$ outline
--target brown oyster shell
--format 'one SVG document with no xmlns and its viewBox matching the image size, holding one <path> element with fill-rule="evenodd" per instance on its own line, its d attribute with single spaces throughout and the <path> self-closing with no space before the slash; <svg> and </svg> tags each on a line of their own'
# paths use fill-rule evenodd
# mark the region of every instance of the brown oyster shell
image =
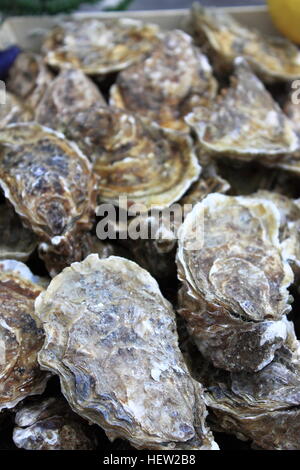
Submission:
<svg viewBox="0 0 300 470">
<path fill-rule="evenodd" d="M 43 244 L 41 248 L 43 253 L 53 253 L 62 257 L 68 263 L 74 253 L 81 252 L 80 245 L 80 239 L 92 226 L 96 202 L 95 183 L 90 163 L 75 144 L 68 142 L 63 135 L 36 124 L 10 125 L 0 132 L 0 184 L 5 194 L 25 223 L 36 234 Z M 71 261 L 78 259 L 77 255 Z"/>
<path fill-rule="evenodd" d="M 21 261 L 26 261 L 37 246 L 37 240 L 32 231 L 23 226 L 19 217 L 11 207 L 5 204 L 0 204 L 0 259 L 15 259 Z"/>
<path fill-rule="evenodd" d="M 75 263 L 53 279 L 45 295 L 40 296 L 36 303 L 36 314 L 43 325 L 47 339 L 39 355 L 40 366 L 56 373 L 60 376 L 62 390 L 73 410 L 86 419 L 101 426 L 112 441 L 118 437 L 128 439 L 136 448 L 163 449 L 205 449 L 218 448 L 205 425 L 205 406 L 202 399 L 203 391 L 200 385 L 193 381 L 189 375 L 178 346 L 175 318 L 171 305 L 163 297 L 155 280 L 145 271 L 133 262 L 114 256 L 100 261 L 97 255 L 91 255 L 80 263 Z"/>
<path fill-rule="evenodd" d="M 52 81 L 48 87 L 36 110 L 35 119 L 38 123 L 63 132 L 70 118 L 83 110 L 88 109 L 94 105 L 105 106 L 105 101 L 98 88 L 82 71 L 74 69 L 67 69 L 60 72 L 58 76 Z"/>
<path fill-rule="evenodd" d="M 54 77 L 44 62 L 44 58 L 39 55 L 29 52 L 22 52 L 17 58 L 10 70 L 7 82 L 7 89 L 15 95 L 30 108 L 34 110 L 43 96 L 52 80 Z"/>
<path fill-rule="evenodd" d="M 184 121 L 184 116 L 190 112 L 196 106 L 207 106 L 216 95 L 217 89 L 217 83 L 213 76 L 211 68 L 206 57 L 198 49 L 193 46 L 191 37 L 182 31 L 174 30 L 164 34 L 160 42 L 145 60 L 133 65 L 120 73 L 115 84 L 111 89 L 110 96 L 110 104 L 138 114 L 149 121 L 154 121 L 163 127 L 185 132 L 189 131 L 188 127 Z"/>
<path fill-rule="evenodd" d="M 120 19 L 102 22 L 98 19 L 90 18 L 85 19 L 71 20 L 65 21 L 52 30 L 49 35 L 45 40 L 42 51 L 46 54 L 45 59 L 49 65 L 60 68 L 64 68 L 68 67 L 77 68 L 89 75 L 101 75 L 119 71 L 129 66 L 140 59 L 153 48 L 158 39 L 159 28 L 155 25 L 143 23 L 137 20 L 125 19 Z"/>
<path fill-rule="evenodd" d="M 60 397 L 53 397 L 31 403 L 21 407 L 16 414 L 15 419 L 16 426 L 13 432 L 13 440 L 17 447 L 28 450 L 92 450 L 96 448 L 97 442 L 96 436 L 88 423 L 72 412 L 65 400 Z"/>
<path fill-rule="evenodd" d="M 12 260 L 5 260 L 0 262 L 0 379 L 0 410 L 13 407 L 27 396 L 43 393 L 49 374 L 41 371 L 37 359 L 37 354 L 44 342 L 44 336 L 42 330 L 38 329 L 33 317 L 35 299 L 43 290 L 40 279 L 32 275 L 29 269 L 23 263 Z"/>
<path fill-rule="evenodd" d="M 247 64 L 239 57 L 235 62 L 235 75 L 232 79 L 230 88 L 221 94 L 219 98 L 210 108 L 205 110 L 206 116 L 202 109 L 196 109 L 186 117 L 186 120 L 195 131 L 202 147 L 212 155 L 227 157 L 244 161 L 257 160 L 261 163 L 268 165 L 276 165 L 280 167 L 293 170 L 291 158 L 299 147 L 298 138 L 291 122 L 286 116 L 258 78 L 252 72 Z M 299 158 L 295 155 L 294 159 Z"/>
<path fill-rule="evenodd" d="M 265 35 L 253 29 L 250 29 L 239 23 L 230 15 L 217 9 L 207 9 L 203 8 L 198 4 L 194 4 L 191 13 L 191 24 L 194 35 L 197 42 L 202 47 L 212 60 L 215 68 L 219 71 L 227 73 L 231 70 L 235 57 L 242 56 L 247 60 L 255 72 L 267 83 L 296 80 L 300 75 L 300 53 L 298 48 L 292 43 L 287 40 L 277 36 Z"/>
<path fill-rule="evenodd" d="M 280 216 L 279 212 L 274 204 L 267 200 L 243 197 L 233 197 L 216 194 L 211 194 L 195 206 L 179 230 L 177 261 L 179 278 L 183 283 L 179 300 L 179 313 L 186 319 L 189 331 L 203 355 L 212 361 L 216 367 L 233 370 L 257 371 L 264 367 L 273 359 L 276 349 L 280 348 L 286 337 L 286 326 L 283 318 L 290 310 L 288 288 L 293 281 L 293 275 L 290 267 L 283 256 L 279 240 Z"/>
<path fill-rule="evenodd" d="M 194 151 L 191 138 L 187 135 L 161 128 L 155 124 L 146 124 L 135 115 L 117 108 L 105 107 L 95 107 L 77 114 L 69 123 L 66 132 L 67 137 L 77 142 L 83 151 L 94 163 L 94 173 L 100 177 L 98 188 L 100 200 L 118 205 L 120 195 L 128 197 L 128 208 L 134 203 L 140 203 L 144 205 L 144 212 L 152 207 L 163 208 L 180 199 L 194 181 L 198 179 L 201 169 Z"/>
<path fill-rule="evenodd" d="M 9 124 L 19 122 L 27 122 L 32 120 L 32 116 L 31 112 L 22 105 L 22 104 L 12 93 L 6 92 L 5 96 L 6 100 L 5 104 L 1 104 L 0 109 L 0 128 L 2 128 Z"/>
<path fill-rule="evenodd" d="M 192 374 L 198 380 L 204 383 L 207 391 L 206 396 L 209 408 L 212 427 L 219 431 L 234 434 L 240 439 L 245 440 L 250 439 L 257 448 L 269 450 L 300 450 L 300 442 L 299 411 L 300 399 L 300 347 L 295 335 L 292 323 L 287 323 L 288 337 L 286 342 L 276 353 L 273 361 L 260 371 L 255 373 L 235 372 L 227 372 L 216 368 L 193 352 L 189 359 Z"/>
</svg>

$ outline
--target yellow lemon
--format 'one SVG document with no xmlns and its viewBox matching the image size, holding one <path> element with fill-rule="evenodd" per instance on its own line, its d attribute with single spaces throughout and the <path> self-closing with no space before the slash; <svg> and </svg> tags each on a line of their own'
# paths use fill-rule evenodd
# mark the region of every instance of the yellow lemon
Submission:
<svg viewBox="0 0 300 470">
<path fill-rule="evenodd" d="M 295 43 L 300 44 L 300 0 L 268 0 L 268 7 L 274 23 L 281 33 L 289 39 Z"/>
</svg>

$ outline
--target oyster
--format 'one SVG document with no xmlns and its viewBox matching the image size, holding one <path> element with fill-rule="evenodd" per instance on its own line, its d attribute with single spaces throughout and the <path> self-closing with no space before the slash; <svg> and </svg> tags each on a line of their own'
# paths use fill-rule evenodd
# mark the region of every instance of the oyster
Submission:
<svg viewBox="0 0 300 470">
<path fill-rule="evenodd" d="M 32 275 L 30 271 L 23 263 L 12 260 L 0 261 L 0 383 L 0 410 L 13 407 L 27 396 L 43 393 L 49 374 L 41 371 L 37 359 L 37 354 L 44 342 L 44 336 L 42 330 L 38 329 L 33 317 L 35 299 L 43 290 L 40 279 Z"/>
<path fill-rule="evenodd" d="M 181 30 L 175 30 L 165 33 L 160 42 L 146 59 L 133 65 L 120 73 L 115 84 L 111 89 L 110 96 L 110 104 L 117 107 L 126 109 L 131 112 L 135 112 L 149 121 L 156 121 L 160 126 L 180 131 L 188 132 L 188 127 L 184 121 L 184 116 L 190 112 L 196 106 L 207 106 L 216 95 L 217 89 L 217 84 L 207 59 L 192 43 L 192 38 Z"/>
<path fill-rule="evenodd" d="M 34 234 L 23 226 L 20 219 L 11 207 L 5 204 L 0 204 L 0 259 L 15 259 L 21 261 L 26 261 L 37 246 L 37 240 Z"/>
<path fill-rule="evenodd" d="M 129 66 L 133 63 L 139 60 L 154 47 L 158 40 L 159 30 L 157 26 L 150 24 L 145 24 L 137 20 L 125 19 L 121 19 L 102 22 L 98 19 L 89 18 L 80 20 L 71 20 L 65 21 L 52 30 L 44 42 L 43 49 L 47 63 L 54 67 L 63 68 L 67 67 L 78 68 L 88 75 L 101 75 L 119 71 Z"/>
<path fill-rule="evenodd" d="M 223 93 L 210 109 L 205 110 L 206 116 L 201 107 L 200 112 L 196 109 L 186 117 L 186 120 L 195 131 L 201 145 L 211 154 L 217 156 L 223 156 L 244 161 L 257 160 L 261 163 L 289 169 L 291 165 L 290 161 L 291 157 L 299 148 L 299 143 L 297 135 L 290 120 L 288 119 L 261 82 L 252 72 L 249 67 L 242 59 L 238 58 L 235 62 L 235 76 L 232 80 L 231 87 Z"/>
<path fill-rule="evenodd" d="M 179 313 L 186 319 L 189 331 L 203 355 L 212 361 L 216 367 L 237 371 L 243 370 L 248 372 L 260 370 L 272 361 L 276 350 L 281 347 L 286 338 L 285 315 L 291 310 L 288 288 L 293 281 L 292 270 L 282 254 L 279 238 L 280 215 L 275 205 L 263 199 L 224 196 L 219 194 L 211 194 L 195 206 L 180 228 L 178 234 L 178 250 L 177 255 L 178 275 L 183 284 L 180 294 L 179 305 Z"/>
<path fill-rule="evenodd" d="M 293 102 L 290 95 L 289 100 L 285 103 L 284 108 L 284 110 L 287 115 L 293 124 L 295 130 L 300 137 L 300 104 L 293 103 Z"/>
<path fill-rule="evenodd" d="M 7 82 L 7 89 L 14 94 L 31 109 L 35 110 L 35 109 L 54 77 L 53 75 L 44 63 L 43 57 L 29 52 L 20 53 L 10 70 Z"/>
<path fill-rule="evenodd" d="M 41 124 L 63 132 L 71 117 L 75 115 L 82 110 L 88 109 L 94 105 L 105 106 L 105 101 L 97 87 L 84 73 L 79 70 L 73 69 L 67 69 L 60 72 L 56 79 L 52 81 L 36 109 L 35 120 Z"/>
<path fill-rule="evenodd" d="M 277 350 L 273 361 L 260 371 L 255 373 L 235 372 L 228 372 L 215 368 L 194 354 L 189 358 L 193 376 L 204 383 L 207 391 L 206 397 L 210 412 L 212 427 L 221 432 L 233 433 L 240 439 L 250 439 L 256 447 L 269 450 L 300 450 L 300 428 L 299 421 L 300 413 L 299 409 L 300 401 L 300 350 L 299 343 L 296 339 L 292 324 L 287 324 L 288 332 L 288 337 L 286 342 L 281 348 Z"/>
<path fill-rule="evenodd" d="M 86 419 L 101 426 L 112 441 L 118 437 L 128 439 L 136 448 L 163 449 L 207 449 L 218 448 L 205 424 L 206 413 L 201 385 L 193 381 L 189 375 L 177 344 L 175 315 L 169 302 L 164 299 L 155 280 L 145 271 L 133 262 L 114 256 L 100 261 L 97 255 L 91 255 L 80 263 L 75 263 L 53 279 L 45 295 L 41 295 L 36 302 L 36 315 L 42 323 L 47 339 L 39 355 L 41 367 L 59 374 L 63 392 L 73 410 Z"/>
<path fill-rule="evenodd" d="M 80 246 L 82 237 L 92 226 L 96 202 L 95 183 L 90 162 L 80 151 L 75 144 L 69 142 L 60 134 L 36 124 L 24 124 L 22 125 L 11 125 L 0 132 L 0 184 L 6 196 L 13 205 L 16 211 L 42 242 L 42 252 L 47 253 L 53 253 L 69 262 L 71 257 L 76 256 L 71 260 L 82 259 Z"/>
<path fill-rule="evenodd" d="M 152 207 L 161 208 L 169 206 L 183 195 L 193 182 L 197 180 L 201 170 L 194 152 L 192 142 L 188 135 L 169 130 L 165 130 L 154 124 L 146 124 L 133 114 L 116 108 L 102 107 L 95 107 L 79 113 L 69 123 L 66 133 L 67 137 L 76 141 L 83 151 L 94 163 L 94 171 L 100 178 L 98 187 L 100 200 L 118 205 L 120 195 L 128 197 L 128 208 L 134 203 L 144 204 L 144 212 Z"/>
<path fill-rule="evenodd" d="M 12 93 L 6 92 L 6 100 L 5 104 L 0 104 L 0 128 L 2 128 L 9 124 L 19 122 L 26 122 L 32 120 L 32 115 L 30 111 L 26 109 L 21 103 Z"/>
<path fill-rule="evenodd" d="M 281 81 L 291 81 L 299 78 L 300 74 L 300 53 L 298 48 L 286 39 L 265 35 L 255 30 L 249 29 L 243 25 L 238 23 L 233 17 L 223 11 L 202 8 L 199 4 L 194 4 L 192 8 L 191 17 L 191 24 L 197 43 L 207 52 L 217 70 L 227 73 L 232 67 L 235 57 L 242 56 L 247 60 L 253 69 L 264 81 L 269 83 Z"/>
<path fill-rule="evenodd" d="M 73 412 L 62 398 L 46 398 L 43 401 L 35 402 L 25 405 L 16 413 L 15 422 L 16 426 L 13 432 L 13 440 L 17 447 L 29 450 L 92 450 L 96 448 L 97 442 L 96 436 L 89 424 Z"/>
</svg>

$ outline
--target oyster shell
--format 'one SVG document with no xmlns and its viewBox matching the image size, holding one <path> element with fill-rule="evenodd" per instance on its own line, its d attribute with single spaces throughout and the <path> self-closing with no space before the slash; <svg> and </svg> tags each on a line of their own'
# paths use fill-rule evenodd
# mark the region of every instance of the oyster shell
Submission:
<svg viewBox="0 0 300 470">
<path fill-rule="evenodd" d="M 232 67 L 235 57 L 242 56 L 247 60 L 253 69 L 264 81 L 269 83 L 281 81 L 291 81 L 299 78 L 300 74 L 300 53 L 298 48 L 293 44 L 287 40 L 276 36 L 265 35 L 255 30 L 252 30 L 234 20 L 232 16 L 220 10 L 204 9 L 198 4 L 194 4 L 191 13 L 191 24 L 195 38 L 198 43 L 208 54 L 214 64 L 215 68 L 222 72 L 228 72 Z"/>
<path fill-rule="evenodd" d="M 71 117 L 75 115 L 82 110 L 88 109 L 94 105 L 105 106 L 106 104 L 104 99 L 97 87 L 84 73 L 79 70 L 73 69 L 67 69 L 60 72 L 56 79 L 52 81 L 48 87 L 36 110 L 35 119 L 38 123 L 60 131 L 64 131 Z"/>
<path fill-rule="evenodd" d="M 71 20 L 65 21 L 52 30 L 44 42 L 43 49 L 47 63 L 54 67 L 63 68 L 67 67 L 78 68 L 88 75 L 101 75 L 119 71 L 129 66 L 140 59 L 153 48 L 155 44 L 158 40 L 159 28 L 155 25 L 143 23 L 137 20 L 127 19 L 120 19 L 102 22 L 98 19 L 88 18 L 80 20 Z"/>
<path fill-rule="evenodd" d="M 101 426 L 112 441 L 118 437 L 128 439 L 136 448 L 162 449 L 207 449 L 218 448 L 205 424 L 206 413 L 201 385 L 193 381 L 189 375 L 177 344 L 175 316 L 170 304 L 163 297 L 155 280 L 145 271 L 133 262 L 115 256 L 100 261 L 97 255 L 91 255 L 80 263 L 75 263 L 53 279 L 46 293 L 38 298 L 36 305 L 36 314 L 43 325 L 47 339 L 39 355 L 39 361 L 42 367 L 57 373 L 60 377 L 62 390 L 73 410 L 86 419 Z"/>
<path fill-rule="evenodd" d="M 120 195 L 127 196 L 129 207 L 134 203 L 142 203 L 146 211 L 152 207 L 161 208 L 169 206 L 180 198 L 199 176 L 201 170 L 193 149 L 192 140 L 186 135 L 174 131 L 163 129 L 154 124 L 146 124 L 135 115 L 117 108 L 103 107 L 95 107 L 79 113 L 69 123 L 66 133 L 67 137 L 76 141 L 83 151 L 94 162 L 94 173 L 100 177 L 98 188 L 100 200 L 118 205 Z"/>
<path fill-rule="evenodd" d="M 203 355 L 212 361 L 216 367 L 237 371 L 256 371 L 266 366 L 273 359 L 276 349 L 280 348 L 286 338 L 286 328 L 284 317 L 290 310 L 288 288 L 293 281 L 293 275 L 290 267 L 282 254 L 279 238 L 280 215 L 275 205 L 267 200 L 243 197 L 233 197 L 216 194 L 211 194 L 195 206 L 180 228 L 178 234 L 178 250 L 177 255 L 178 275 L 183 284 L 180 294 L 179 305 L 179 313 L 186 319 L 189 331 Z"/>
<path fill-rule="evenodd" d="M 195 131 L 202 147 L 212 155 L 221 156 L 247 161 L 258 159 L 262 164 L 275 165 L 289 169 L 291 156 L 298 150 L 299 146 L 298 138 L 291 122 L 285 115 L 261 82 L 252 72 L 246 62 L 239 58 L 235 62 L 235 75 L 231 82 L 231 87 L 226 90 L 204 115 L 202 108 L 198 112 L 197 108 L 185 118 L 188 123 Z"/>
<path fill-rule="evenodd" d="M 199 357 L 192 355 L 190 362 L 193 376 L 204 383 L 207 391 L 206 397 L 210 412 L 212 427 L 222 432 L 233 433 L 240 439 L 250 439 L 256 447 L 269 450 L 300 450 L 299 408 L 300 402 L 300 348 L 291 323 L 287 324 L 288 332 L 288 338 L 286 342 L 276 353 L 273 361 L 260 371 L 255 373 L 235 372 L 228 372 L 215 368 Z"/>
<path fill-rule="evenodd" d="M 13 205 L 16 211 L 42 242 L 42 252 L 57 254 L 68 263 L 73 254 L 77 256 L 71 260 L 82 259 L 77 253 L 81 252 L 80 245 L 82 236 L 91 229 L 96 202 L 95 180 L 92 174 L 91 165 L 75 144 L 69 142 L 60 134 L 36 124 L 25 124 L 21 125 L 11 125 L 0 132 L 0 184 L 6 196 Z"/>
<path fill-rule="evenodd" d="M 190 112 L 196 106 L 207 106 L 216 95 L 217 89 L 217 83 L 213 76 L 211 68 L 206 57 L 198 49 L 193 46 L 191 37 L 182 31 L 176 30 L 165 33 L 160 42 L 145 60 L 133 65 L 120 73 L 110 92 L 110 104 L 136 113 L 150 121 L 155 121 L 161 126 L 179 131 L 188 132 L 188 127 L 184 121 L 184 116 Z"/>
<path fill-rule="evenodd" d="M 37 240 L 33 232 L 23 226 L 20 219 L 11 207 L 5 204 L 0 204 L 0 259 L 15 259 L 21 261 L 26 261 L 37 246 Z"/>
<path fill-rule="evenodd" d="M 16 60 L 10 70 L 7 82 L 7 89 L 15 95 L 30 108 L 34 110 L 43 96 L 54 77 L 54 76 L 46 66 L 43 57 L 30 52 L 24 52 L 19 54 Z"/>
<path fill-rule="evenodd" d="M 23 263 L 12 260 L 0 261 L 0 383 L 0 411 L 6 408 L 12 408 L 27 396 L 43 393 L 49 374 L 41 371 L 37 359 L 37 354 L 44 342 L 44 336 L 42 330 L 38 329 L 33 317 L 35 299 L 43 290 L 40 280 L 34 276 Z"/>
<path fill-rule="evenodd" d="M 34 402 L 23 406 L 16 414 L 15 419 L 16 426 L 13 432 L 13 440 L 17 447 L 28 450 L 92 450 L 96 448 L 97 440 L 95 435 L 89 424 L 73 412 L 62 398 L 52 397 L 38 402 Z"/>
<path fill-rule="evenodd" d="M 284 106 L 284 110 L 287 115 L 293 124 L 295 130 L 300 137 L 300 104 L 293 103 L 291 96 L 290 96 Z"/>
<path fill-rule="evenodd" d="M 19 122 L 26 122 L 32 120 L 32 115 L 30 111 L 24 107 L 21 103 L 12 93 L 6 92 L 6 100 L 5 104 L 0 104 L 0 128 L 2 128 L 9 124 Z"/>
</svg>

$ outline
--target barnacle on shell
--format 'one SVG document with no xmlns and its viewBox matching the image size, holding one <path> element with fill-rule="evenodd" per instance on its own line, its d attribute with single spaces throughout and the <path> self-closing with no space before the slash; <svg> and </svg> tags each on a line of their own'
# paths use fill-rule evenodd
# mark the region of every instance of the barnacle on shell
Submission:
<svg viewBox="0 0 300 470">
<path fill-rule="evenodd" d="M 116 84 L 112 86 L 110 93 L 110 104 L 138 114 L 149 121 L 157 122 L 160 126 L 180 131 L 188 132 L 188 127 L 184 121 L 184 116 L 190 112 L 196 106 L 207 106 L 215 98 L 217 90 L 217 83 L 212 74 L 212 70 L 206 57 L 192 43 L 192 38 L 181 30 L 174 30 L 164 34 L 152 52 L 143 60 L 121 72 L 117 79 Z"/>
<path fill-rule="evenodd" d="M 87 422 L 82 419 L 72 411 L 63 398 L 59 397 L 52 397 L 39 401 L 35 400 L 34 402 L 24 405 L 16 412 L 15 421 L 16 426 L 13 432 L 13 440 L 17 447 L 28 450 L 92 450 L 96 448 L 97 441 L 96 435 Z"/>
<path fill-rule="evenodd" d="M 235 74 L 231 81 L 231 86 L 206 110 L 196 108 L 185 119 L 195 131 L 202 147 L 213 156 L 221 156 L 244 161 L 257 160 L 265 165 L 276 166 L 299 172 L 300 165 L 296 162 L 299 152 L 299 140 L 291 122 L 273 99 L 260 80 L 256 77 L 243 59 L 239 58 L 235 60 Z"/>
<path fill-rule="evenodd" d="M 280 348 L 286 337 L 285 315 L 291 310 L 288 288 L 293 281 L 293 275 L 290 267 L 283 255 L 279 239 L 280 215 L 274 203 L 259 198 L 233 197 L 216 194 L 211 194 L 200 203 L 196 204 L 179 229 L 177 260 L 179 278 L 183 283 L 180 293 L 179 312 L 187 321 L 189 331 L 203 355 L 209 359 L 218 367 L 228 370 L 257 371 L 264 367 L 273 359 L 275 351 Z"/>
<path fill-rule="evenodd" d="M 38 328 L 33 317 L 35 299 L 43 290 L 43 281 L 32 274 L 23 263 L 12 260 L 0 261 L 0 410 L 11 408 L 28 396 L 43 393 L 49 374 L 41 370 L 37 360 L 37 354 L 43 345 L 44 339 L 43 331 Z"/>
<path fill-rule="evenodd" d="M 120 19 L 102 22 L 98 19 L 92 18 L 85 18 L 87 19 L 66 20 L 52 30 L 46 38 L 42 48 L 45 55 L 45 59 L 49 65 L 60 68 L 66 68 L 68 67 L 77 68 L 89 75 L 101 75 L 119 71 L 129 66 L 133 63 L 139 60 L 154 47 L 158 40 L 159 28 L 155 25 L 143 23 L 141 21 L 128 19 Z"/>
<path fill-rule="evenodd" d="M 148 273 L 133 262 L 114 256 L 102 261 L 96 255 L 91 255 L 80 263 L 75 263 L 53 279 L 44 295 L 39 297 L 35 305 L 35 313 L 45 330 L 46 341 L 39 355 L 39 361 L 42 367 L 59 375 L 63 393 L 74 411 L 88 420 L 101 426 L 112 441 L 118 437 L 128 439 L 136 448 L 162 449 L 207 449 L 218 448 L 205 424 L 206 414 L 202 386 L 191 379 L 178 346 L 175 317 L 171 304 L 164 299 L 155 280 Z"/>
<path fill-rule="evenodd" d="M 217 9 L 209 9 L 203 8 L 198 4 L 194 4 L 191 13 L 191 26 L 197 43 L 202 47 L 212 60 L 215 68 L 224 73 L 229 72 L 233 65 L 235 58 L 241 56 L 247 60 L 253 69 L 264 81 L 269 83 L 294 80 L 300 77 L 300 53 L 298 48 L 294 44 L 283 38 L 263 34 L 253 29 L 250 29 L 236 21 L 231 15 Z"/>
<path fill-rule="evenodd" d="M 75 144 L 68 142 L 63 135 L 36 124 L 11 125 L 0 131 L 0 184 L 6 196 L 25 223 L 38 237 L 42 243 L 42 252 L 48 253 L 52 252 L 69 261 L 72 253 L 80 252 L 80 239 L 92 226 L 94 209 L 96 204 L 95 181 L 90 163 Z M 72 261 L 83 258 L 74 257 Z"/>
</svg>

